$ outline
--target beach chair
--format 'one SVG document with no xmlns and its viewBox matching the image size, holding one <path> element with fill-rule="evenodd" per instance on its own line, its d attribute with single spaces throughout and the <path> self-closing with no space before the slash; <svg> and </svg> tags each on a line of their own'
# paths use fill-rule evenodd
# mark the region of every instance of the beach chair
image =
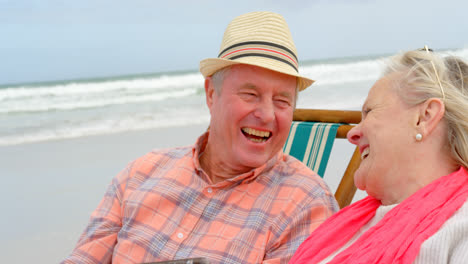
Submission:
<svg viewBox="0 0 468 264">
<path fill-rule="evenodd" d="M 296 109 L 294 113 L 292 126 L 287 140 L 283 149 L 284 153 L 291 155 L 300 160 L 318 174 L 323 177 L 331 152 L 334 140 L 337 138 L 345 139 L 348 132 L 354 125 L 360 122 L 361 118 L 361 112 L 357 111 L 304 109 Z M 359 166 L 360 162 L 360 155 L 359 150 L 357 146 L 342 177 L 338 187 L 335 193 L 335 197 L 341 209 L 350 204 L 356 191 L 354 183 L 354 173 Z"/>
</svg>

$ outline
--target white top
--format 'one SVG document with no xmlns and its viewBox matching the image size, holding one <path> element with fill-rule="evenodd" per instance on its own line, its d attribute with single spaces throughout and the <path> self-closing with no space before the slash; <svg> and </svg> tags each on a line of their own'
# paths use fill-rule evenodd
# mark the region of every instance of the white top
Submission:
<svg viewBox="0 0 468 264">
<path fill-rule="evenodd" d="M 447 220 L 435 234 L 422 243 L 419 254 L 418 255 L 413 263 L 416 264 L 440 264 L 444 263 L 459 264 L 464 264 L 468 263 L 468 200 L 460 209 L 456 211 L 452 217 Z M 320 262 L 318 263 L 327 263 L 333 259 L 338 254 L 347 248 L 353 243 L 365 232 L 380 221 L 385 215 L 389 211 L 397 205 L 383 205 L 378 208 L 374 217 L 366 224 L 341 248 L 337 250 L 328 257 Z"/>
</svg>

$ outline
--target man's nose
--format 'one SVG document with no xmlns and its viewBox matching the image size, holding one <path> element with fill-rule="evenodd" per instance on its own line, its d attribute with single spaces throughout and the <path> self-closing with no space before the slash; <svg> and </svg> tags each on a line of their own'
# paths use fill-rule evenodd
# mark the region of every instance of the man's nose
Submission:
<svg viewBox="0 0 468 264">
<path fill-rule="evenodd" d="M 275 109 L 272 100 L 262 100 L 257 106 L 254 113 L 255 117 L 259 118 L 261 121 L 266 123 L 269 122 L 273 121 L 275 117 Z"/>
</svg>

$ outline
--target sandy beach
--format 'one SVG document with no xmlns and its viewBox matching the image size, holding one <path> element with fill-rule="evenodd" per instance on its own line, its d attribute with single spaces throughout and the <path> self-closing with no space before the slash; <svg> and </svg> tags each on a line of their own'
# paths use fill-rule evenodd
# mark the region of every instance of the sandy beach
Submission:
<svg viewBox="0 0 468 264">
<path fill-rule="evenodd" d="M 0 195 L 4 205 L 0 222 L 2 229 L 0 239 L 0 246 L 2 250 L 2 263 L 58 263 L 70 253 L 84 228 L 92 211 L 97 206 L 111 179 L 131 161 L 155 148 L 162 148 L 192 144 L 206 128 L 206 124 L 197 126 L 179 127 L 96 136 L 29 144 L 0 147 L 0 164 L 3 190 Z"/>
<path fill-rule="evenodd" d="M 58 263 L 70 253 L 84 228 L 92 211 L 97 206 L 111 179 L 131 161 L 153 149 L 187 145 L 194 143 L 197 137 L 206 129 L 207 125 L 194 126 L 165 128 L 151 130 L 85 137 L 73 139 L 0 147 L 0 166 L 2 170 L 3 191 L 0 195 L 5 206 L 0 222 L 3 227 L 0 246 L 3 250 L 2 259 L 8 263 Z M 334 192 L 354 147 L 345 140 L 340 139 L 335 143 L 326 173 L 324 178 Z"/>
</svg>

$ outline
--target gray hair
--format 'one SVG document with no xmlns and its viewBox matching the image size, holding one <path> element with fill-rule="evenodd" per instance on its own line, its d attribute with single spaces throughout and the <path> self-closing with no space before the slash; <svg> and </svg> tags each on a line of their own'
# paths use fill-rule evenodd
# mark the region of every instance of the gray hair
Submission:
<svg viewBox="0 0 468 264">
<path fill-rule="evenodd" d="M 417 50 L 415 51 L 409 51 L 391 58 L 383 75 L 387 75 L 393 73 L 400 73 L 402 77 L 395 82 L 395 87 L 399 95 L 405 103 L 411 106 L 420 104 L 431 98 L 440 98 L 443 102 L 445 106 L 445 110 L 444 119 L 447 125 L 447 141 L 450 145 L 452 158 L 461 166 L 468 168 L 468 64 L 460 58 L 454 56 L 442 57 L 432 52 Z"/>
<path fill-rule="evenodd" d="M 229 73 L 232 66 L 228 66 L 219 70 L 212 75 L 212 80 L 215 91 L 217 95 L 221 95 L 220 94 L 222 90 L 222 86 L 225 76 Z M 293 110 L 294 108 L 295 110 L 298 97 L 299 87 L 300 89 L 299 81 L 296 81 L 295 97 Z"/>
</svg>

